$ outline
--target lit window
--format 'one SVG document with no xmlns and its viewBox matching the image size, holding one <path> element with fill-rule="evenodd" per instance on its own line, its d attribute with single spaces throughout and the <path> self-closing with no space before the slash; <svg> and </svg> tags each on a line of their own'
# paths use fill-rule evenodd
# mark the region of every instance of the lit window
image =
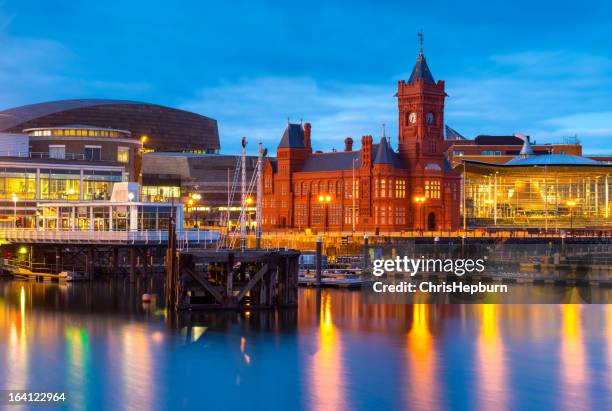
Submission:
<svg viewBox="0 0 612 411">
<path fill-rule="evenodd" d="M 117 152 L 117 162 L 124 163 L 128 163 L 129 161 L 129 148 L 123 147 L 118 147 Z"/>
<path fill-rule="evenodd" d="M 402 179 L 396 179 L 395 186 L 395 197 L 398 198 L 405 198 L 406 192 L 406 181 Z"/>
<path fill-rule="evenodd" d="M 434 199 L 439 199 L 440 197 L 440 181 L 438 180 L 426 180 L 425 183 L 425 194 L 427 198 Z"/>
<path fill-rule="evenodd" d="M 381 179 L 380 182 L 380 197 L 384 198 L 385 196 L 386 198 L 386 181 L 385 179 Z"/>
</svg>

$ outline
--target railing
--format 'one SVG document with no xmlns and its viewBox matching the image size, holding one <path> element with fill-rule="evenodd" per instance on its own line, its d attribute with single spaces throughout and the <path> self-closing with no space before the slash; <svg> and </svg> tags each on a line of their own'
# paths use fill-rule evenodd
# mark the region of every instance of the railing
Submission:
<svg viewBox="0 0 612 411">
<path fill-rule="evenodd" d="M 40 152 L 18 151 L 0 151 L 0 157 L 16 157 L 20 158 L 43 159 L 49 159 L 72 160 L 86 160 L 85 154 L 79 153 L 63 153 L 63 156 L 57 155 L 52 155 L 48 152 Z M 90 159 L 90 161 L 96 161 L 94 160 Z"/>
<path fill-rule="evenodd" d="M 133 231 L 87 231 L 65 230 L 42 230 L 22 228 L 0 228 L 0 240 L 19 243 L 81 243 L 102 244 L 106 243 L 117 244 L 165 244 L 168 240 L 168 232 L 161 230 Z M 178 248 L 189 248 L 189 244 L 211 244 L 217 242 L 219 238 L 219 233 L 214 231 L 204 230 L 184 230 L 176 232 L 177 243 L 181 246 Z"/>
</svg>

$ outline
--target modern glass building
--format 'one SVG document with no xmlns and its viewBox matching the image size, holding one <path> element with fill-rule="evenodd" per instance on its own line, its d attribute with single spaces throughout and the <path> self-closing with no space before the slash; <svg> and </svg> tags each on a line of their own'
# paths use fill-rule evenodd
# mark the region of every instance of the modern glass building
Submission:
<svg viewBox="0 0 612 411">
<path fill-rule="evenodd" d="M 87 162 L 40 162 L 11 160 L 7 159 L 0 162 L 0 223 L 24 228 L 35 227 L 35 218 L 37 211 L 37 204 L 43 202 L 58 201 L 109 201 L 112 191 L 113 185 L 124 180 L 124 168 L 119 166 L 98 165 Z"/>
<path fill-rule="evenodd" d="M 598 229 L 612 227 L 612 211 L 610 186 L 612 170 L 612 164 L 605 163 L 582 157 L 562 154 L 552 154 L 534 155 L 527 140 L 520 155 L 503 164 L 488 163 L 467 160 L 457 167 L 458 171 L 463 171 L 463 188 L 465 195 L 463 202 L 466 224 L 472 226 L 551 229 L 572 228 L 589 228 Z"/>
</svg>

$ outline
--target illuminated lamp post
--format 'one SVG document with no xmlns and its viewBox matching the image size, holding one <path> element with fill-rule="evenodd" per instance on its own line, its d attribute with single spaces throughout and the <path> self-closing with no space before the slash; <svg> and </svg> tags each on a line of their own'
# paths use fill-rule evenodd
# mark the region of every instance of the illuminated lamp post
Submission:
<svg viewBox="0 0 612 411">
<path fill-rule="evenodd" d="M 246 211 L 248 219 L 248 225 L 247 225 L 250 232 L 251 228 L 252 222 L 251 215 L 249 209 L 254 203 L 254 201 L 253 197 L 250 196 L 245 199 Z"/>
<path fill-rule="evenodd" d="M 144 162 L 145 147 L 145 143 L 149 140 L 147 135 L 142 135 L 140 139 L 141 146 L 140 149 L 140 155 L 139 180 L 140 184 L 142 184 L 142 174 Z"/>
<path fill-rule="evenodd" d="M 566 203 L 570 210 L 570 233 L 572 233 L 573 229 L 573 210 L 576 205 L 576 202 L 573 200 L 568 200 Z"/>
<path fill-rule="evenodd" d="M 324 209 L 324 228 L 325 234 L 327 234 L 328 218 L 328 206 L 331 201 L 331 196 L 329 195 L 319 195 L 318 199 L 319 203 L 323 205 Z"/>
<path fill-rule="evenodd" d="M 18 198 L 16 194 L 14 193 L 12 193 L 12 200 L 14 204 L 14 217 L 13 228 L 16 228 L 17 214 L 17 206 Z"/>
<path fill-rule="evenodd" d="M 422 218 L 421 214 L 422 204 L 426 201 L 426 197 L 422 196 L 416 196 L 415 195 L 414 200 L 417 205 L 417 223 L 418 221 L 417 228 L 422 231 Z"/>
<path fill-rule="evenodd" d="M 194 202 L 193 198 L 189 198 L 187 202 L 188 209 L 189 213 L 189 220 L 192 220 L 192 208 L 194 204 Z"/>
<path fill-rule="evenodd" d="M 197 193 L 193 193 L 192 195 L 191 193 L 191 197 L 189 200 L 189 205 L 192 206 L 196 203 L 200 201 L 202 197 L 201 194 Z M 197 205 L 196 206 L 196 225 L 197 223 L 199 228 L 198 220 L 199 222 L 199 215 Z M 190 217 L 191 219 L 191 214 Z"/>
</svg>

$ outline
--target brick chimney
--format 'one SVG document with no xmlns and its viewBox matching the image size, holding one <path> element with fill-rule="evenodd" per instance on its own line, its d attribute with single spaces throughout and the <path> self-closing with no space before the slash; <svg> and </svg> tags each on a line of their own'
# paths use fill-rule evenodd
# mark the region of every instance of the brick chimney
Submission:
<svg viewBox="0 0 612 411">
<path fill-rule="evenodd" d="M 350 137 L 346 137 L 344 141 L 345 145 L 345 147 L 344 151 L 349 152 L 353 150 L 353 139 Z"/>
<path fill-rule="evenodd" d="M 368 136 L 363 136 L 361 140 L 362 146 L 361 154 L 362 156 L 362 161 L 361 166 L 369 168 L 371 164 L 372 148 L 372 136 L 370 135 L 366 135 Z"/>
<path fill-rule="evenodd" d="M 304 124 L 304 146 L 309 149 L 312 150 L 311 143 L 311 124 L 307 122 L 307 123 Z"/>
</svg>

